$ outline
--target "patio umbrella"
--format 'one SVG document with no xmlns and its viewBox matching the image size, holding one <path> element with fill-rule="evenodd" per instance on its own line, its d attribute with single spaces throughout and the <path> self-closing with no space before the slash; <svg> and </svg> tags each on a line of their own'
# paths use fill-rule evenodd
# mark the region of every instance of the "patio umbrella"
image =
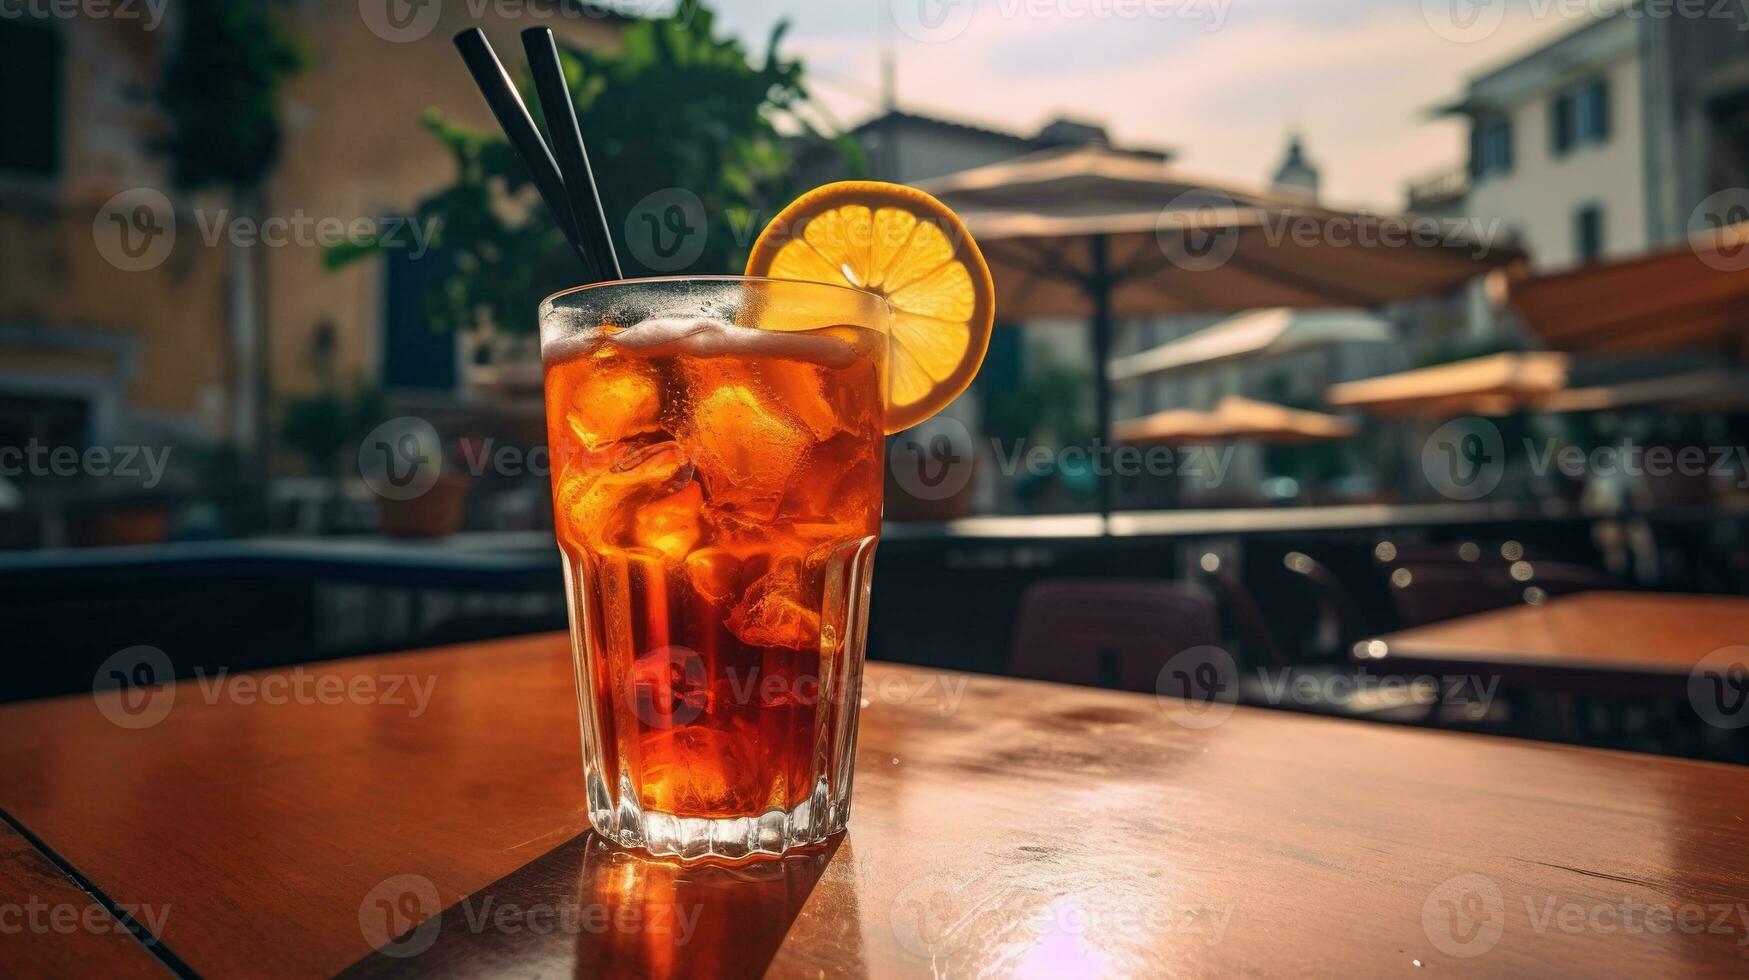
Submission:
<svg viewBox="0 0 1749 980">
<path fill-rule="evenodd" d="M 1740 359 L 1749 353 L 1749 222 L 1700 233 L 1679 244 L 1635 258 L 1583 266 L 1567 272 L 1536 276 L 1518 276 L 1508 283 L 1508 301 L 1532 331 L 1549 347 L 1573 352 L 1626 353 L 1709 350 Z"/>
<path fill-rule="evenodd" d="M 1283 444 L 1300 444 L 1344 438 L 1355 434 L 1355 424 L 1340 417 L 1227 395 L 1211 411 L 1173 410 L 1115 423 L 1113 437 L 1122 444 L 1200 444 L 1241 441 Z"/>
<path fill-rule="evenodd" d="M 1381 318 L 1359 310 L 1297 310 L 1274 308 L 1239 314 L 1184 338 L 1111 361 L 1109 376 L 1114 381 L 1139 378 L 1194 366 L 1205 366 L 1247 357 L 1277 355 L 1341 342 L 1388 342 L 1393 339 L 1390 325 Z"/>
<path fill-rule="evenodd" d="M 1361 408 L 1378 415 L 1413 415 L 1427 417 L 1466 415 L 1506 415 L 1525 407 L 1535 407 L 1566 387 L 1572 359 L 1560 352 L 1533 352 L 1525 353 L 1502 353 L 1330 386 L 1325 401 L 1335 407 Z"/>
<path fill-rule="evenodd" d="M 1383 217 L 1326 209 L 1294 196 L 1245 189 L 1192 176 L 1097 143 L 1045 151 L 919 183 L 957 212 L 979 243 L 996 280 L 998 317 L 1008 321 L 1054 316 L 1090 316 L 1100 438 L 1110 442 L 1110 395 L 1107 371 L 1114 318 L 1193 312 L 1235 312 L 1270 307 L 1375 307 L 1397 300 L 1437 292 L 1522 257 L 1513 249 L 1478 242 L 1433 219 Z M 1101 512 L 1110 511 L 1109 482 L 1100 480 Z"/>
<path fill-rule="evenodd" d="M 1605 411 L 1633 408 L 1657 407 L 1670 411 L 1710 412 L 1749 408 L 1749 374 L 1739 370 L 1716 368 L 1561 391 L 1542 401 L 1538 410 L 1551 413 Z"/>
</svg>

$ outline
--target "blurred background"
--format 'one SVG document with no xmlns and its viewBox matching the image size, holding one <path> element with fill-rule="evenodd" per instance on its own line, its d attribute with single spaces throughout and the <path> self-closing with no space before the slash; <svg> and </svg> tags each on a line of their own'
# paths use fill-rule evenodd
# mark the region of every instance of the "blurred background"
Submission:
<svg viewBox="0 0 1749 980">
<path fill-rule="evenodd" d="M 1479 0 L 761 0 L 592 3 L 575 0 L 77 0 L 0 6 L 0 611 L 7 624 L 4 699 L 88 690 L 96 664 L 128 646 L 165 649 L 178 670 L 253 667 L 564 627 L 544 454 L 535 303 L 575 277 L 564 244 L 449 43 L 459 29 L 484 28 L 526 90 L 516 32 L 545 23 L 558 33 L 610 223 L 630 275 L 737 273 L 763 224 L 802 190 L 848 176 L 919 184 L 959 210 L 991 259 L 1000 292 L 997 327 L 979 380 L 944 416 L 893 438 L 870 655 L 939 666 L 1134 687 L 1126 628 L 1220 649 L 1234 664 L 1355 680 L 1393 632 L 1589 591 L 1739 595 L 1749 574 L 1749 373 L 1749 17 L 1739 5 Z M 1415 675 L 1423 686 L 1291 700 L 1239 694 L 1272 706 L 1719 758 L 1743 757 L 1732 732 L 1640 687 L 1509 685 L 1481 700 L 1446 697 L 1446 675 Z M 1096 622 L 1063 625 L 1053 609 L 1092 602 Z M 1125 599 L 1110 579 L 1167 589 Z"/>
</svg>

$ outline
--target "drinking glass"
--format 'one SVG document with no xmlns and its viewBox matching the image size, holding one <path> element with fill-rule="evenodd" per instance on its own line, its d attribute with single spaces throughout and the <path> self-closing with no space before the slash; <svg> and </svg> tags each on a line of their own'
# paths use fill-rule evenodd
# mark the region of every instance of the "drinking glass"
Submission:
<svg viewBox="0 0 1749 980">
<path fill-rule="evenodd" d="M 557 540 L 563 554 L 590 821 L 597 833 L 622 846 L 685 859 L 775 856 L 843 830 L 848 816 L 872 566 L 881 513 L 887 303 L 871 292 L 817 283 L 724 277 L 617 281 L 560 292 L 541 303 L 540 324 Z"/>
</svg>

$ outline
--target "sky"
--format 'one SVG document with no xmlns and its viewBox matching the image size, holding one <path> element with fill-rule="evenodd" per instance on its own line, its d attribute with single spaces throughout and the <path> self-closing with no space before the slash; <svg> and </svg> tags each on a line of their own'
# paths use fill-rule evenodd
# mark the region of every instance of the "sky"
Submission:
<svg viewBox="0 0 1749 980">
<path fill-rule="evenodd" d="M 1401 208 L 1405 182 L 1464 162 L 1466 130 L 1458 121 L 1429 119 L 1428 110 L 1461 94 L 1467 78 L 1572 29 L 1607 6 L 1610 0 L 714 0 L 721 26 L 761 54 L 767 33 L 780 18 L 792 24 L 783 50 L 806 61 L 812 93 L 831 117 L 847 127 L 879 111 L 881 46 L 893 48 L 899 108 L 1027 133 L 1060 114 L 1105 124 L 1114 142 L 1168 148 L 1185 171 L 1246 185 L 1264 184 L 1279 162 L 1289 128 L 1302 132 L 1308 154 L 1321 171 L 1328 203 L 1382 210 Z"/>
</svg>

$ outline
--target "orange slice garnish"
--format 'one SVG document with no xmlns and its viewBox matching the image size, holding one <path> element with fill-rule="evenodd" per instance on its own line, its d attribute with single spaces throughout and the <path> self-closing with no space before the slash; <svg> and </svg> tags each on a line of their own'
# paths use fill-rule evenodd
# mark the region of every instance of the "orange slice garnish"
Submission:
<svg viewBox="0 0 1749 980">
<path fill-rule="evenodd" d="M 885 297 L 895 312 L 889 326 L 885 428 L 888 433 L 899 432 L 936 414 L 969 386 L 985 357 L 994 317 L 994 287 L 984 258 L 960 219 L 936 198 L 907 186 L 871 181 L 850 181 L 827 184 L 802 195 L 768 224 L 752 248 L 746 269 L 747 275 L 847 285 L 875 292 Z"/>
</svg>

